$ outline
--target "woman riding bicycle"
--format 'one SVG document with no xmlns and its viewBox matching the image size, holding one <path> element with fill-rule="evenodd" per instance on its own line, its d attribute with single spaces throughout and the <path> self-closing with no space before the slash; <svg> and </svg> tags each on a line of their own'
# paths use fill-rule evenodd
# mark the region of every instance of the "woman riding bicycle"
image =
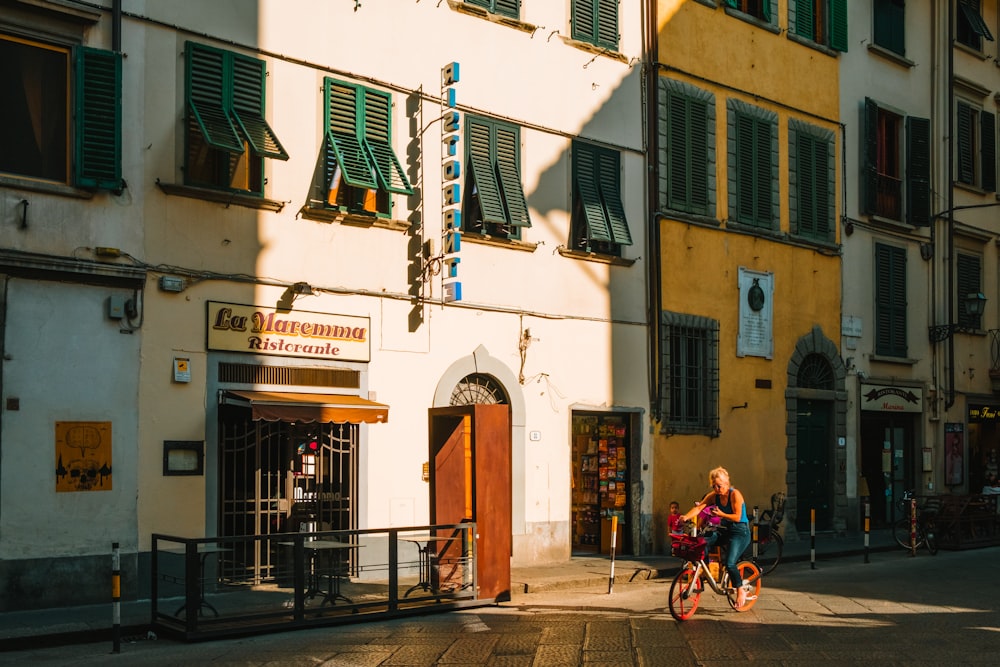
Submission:
<svg viewBox="0 0 1000 667">
<path fill-rule="evenodd" d="M 725 565 L 729 574 L 732 586 L 737 589 L 737 608 L 742 607 L 746 600 L 746 592 L 740 572 L 736 566 L 738 560 L 749 544 L 751 539 L 748 519 L 742 493 L 731 486 L 729 472 L 724 468 L 718 467 L 709 472 L 709 479 L 712 490 L 690 510 L 682 516 L 687 520 L 691 520 L 708 507 L 711 515 L 722 520 L 718 530 L 712 531 L 707 535 L 707 547 L 728 545 Z"/>
</svg>

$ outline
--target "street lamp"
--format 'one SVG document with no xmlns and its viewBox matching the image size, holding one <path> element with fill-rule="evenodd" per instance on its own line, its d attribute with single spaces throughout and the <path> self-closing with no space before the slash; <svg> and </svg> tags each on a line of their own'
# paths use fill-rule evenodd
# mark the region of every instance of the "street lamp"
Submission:
<svg viewBox="0 0 1000 667">
<path fill-rule="evenodd" d="M 971 330 L 971 328 L 962 324 L 954 323 L 943 325 L 929 326 L 929 338 L 932 343 L 940 342 L 947 339 L 957 332 L 962 332 Z M 974 292 L 966 295 L 963 301 L 966 314 L 978 321 L 978 318 L 982 316 L 985 310 L 986 296 L 980 292 Z"/>
</svg>

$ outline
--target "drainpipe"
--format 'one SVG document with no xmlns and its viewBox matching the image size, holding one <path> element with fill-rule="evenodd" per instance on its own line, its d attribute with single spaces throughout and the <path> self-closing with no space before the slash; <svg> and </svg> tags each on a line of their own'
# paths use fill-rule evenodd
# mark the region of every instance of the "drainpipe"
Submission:
<svg viewBox="0 0 1000 667">
<path fill-rule="evenodd" d="M 648 245 L 647 280 L 647 306 L 649 325 L 649 394 L 651 417 L 659 421 L 662 417 L 660 410 L 660 365 L 662 261 L 660 243 L 660 216 L 658 208 L 659 171 L 658 166 L 658 23 L 657 0 L 646 0 L 646 24 L 644 28 L 643 70 L 646 104 L 647 216 L 647 241 Z"/>
<path fill-rule="evenodd" d="M 112 11 L 112 50 L 116 53 L 121 53 L 121 35 L 122 13 L 121 0 L 113 0 Z"/>
<path fill-rule="evenodd" d="M 955 13 L 954 0 L 949 0 L 948 5 L 947 77 L 948 123 L 946 147 L 947 147 L 947 185 L 948 189 L 946 230 L 947 248 L 946 262 L 947 288 L 945 300 L 949 330 L 954 330 L 954 231 L 954 105 L 954 65 Z M 955 404 L 955 355 L 954 334 L 947 338 L 948 349 L 947 396 L 945 404 L 946 411 Z"/>
</svg>

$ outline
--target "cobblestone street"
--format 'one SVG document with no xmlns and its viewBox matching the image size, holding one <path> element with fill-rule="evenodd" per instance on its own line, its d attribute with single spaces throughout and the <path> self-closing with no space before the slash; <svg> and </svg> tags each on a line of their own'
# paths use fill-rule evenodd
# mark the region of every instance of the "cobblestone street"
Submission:
<svg viewBox="0 0 1000 667">
<path fill-rule="evenodd" d="M 109 644 L 85 644 L 0 654 L 0 665 L 292 665 L 357 666 L 480 665 L 520 667 L 724 665 L 747 662 L 776 665 L 827 665 L 868 664 L 891 665 L 995 664 L 1000 646 L 1000 622 L 994 581 L 982 577 L 994 569 L 998 548 L 910 557 L 903 551 L 874 554 L 867 565 L 857 558 L 828 561 L 811 570 L 809 562 L 782 565 L 765 581 L 759 602 L 746 614 L 732 611 L 723 597 L 706 592 L 694 617 L 683 623 L 676 622 L 665 608 L 669 579 L 616 586 L 613 595 L 596 588 L 524 595 L 502 606 L 407 619 L 192 644 L 142 639 L 123 643 L 121 654 L 112 656 Z"/>
</svg>

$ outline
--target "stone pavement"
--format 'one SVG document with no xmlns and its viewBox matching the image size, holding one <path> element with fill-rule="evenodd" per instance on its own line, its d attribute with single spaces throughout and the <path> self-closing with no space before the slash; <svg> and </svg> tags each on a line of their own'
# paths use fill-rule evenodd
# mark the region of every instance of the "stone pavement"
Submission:
<svg viewBox="0 0 1000 667">
<path fill-rule="evenodd" d="M 21 650 L 38 646 L 110 640 L 112 636 L 112 604 L 63 607 L 28 611 L 0 612 L 0 651 Z M 515 604 L 521 596 L 530 598 L 532 594 L 585 589 L 609 585 L 611 577 L 611 561 L 608 555 L 575 556 L 563 563 L 512 568 L 512 593 Z M 820 534 L 816 536 L 814 551 L 809 536 L 788 535 L 782 562 L 819 561 L 856 555 L 860 563 L 865 550 L 863 534 Z M 681 561 L 668 555 L 645 557 L 617 557 L 614 563 L 614 582 L 616 586 L 642 580 L 670 578 L 676 571 Z M 121 635 L 123 639 L 145 636 L 149 628 L 150 610 L 149 600 L 121 602 Z M 869 552 L 899 550 L 888 530 L 872 531 L 869 537 Z"/>
<path fill-rule="evenodd" d="M 758 601 L 744 613 L 733 612 L 724 597 L 704 593 L 695 615 L 684 623 L 673 620 L 666 606 L 672 579 L 661 578 L 616 585 L 611 596 L 603 579 L 588 587 L 520 595 L 511 602 L 414 617 L 374 619 L 360 623 L 197 642 L 130 640 L 124 643 L 116 656 L 107 642 L 36 647 L 0 653 L 0 666 L 106 667 L 116 663 L 133 667 L 277 667 L 728 667 L 749 662 L 786 667 L 842 667 L 846 666 L 935 667 L 942 665 L 995 665 L 1000 651 L 1000 615 L 996 603 L 996 586 L 989 585 L 1000 547 L 910 555 L 899 549 L 871 552 L 868 564 L 860 555 L 818 559 L 813 569 L 808 561 L 785 563 L 767 577 Z"/>
</svg>

